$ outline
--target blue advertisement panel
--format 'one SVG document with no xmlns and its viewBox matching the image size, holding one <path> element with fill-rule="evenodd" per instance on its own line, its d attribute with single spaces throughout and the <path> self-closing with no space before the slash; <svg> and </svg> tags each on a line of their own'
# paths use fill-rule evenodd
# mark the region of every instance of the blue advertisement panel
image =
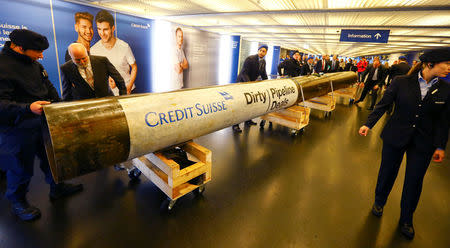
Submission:
<svg viewBox="0 0 450 248">
<path fill-rule="evenodd" d="M 231 69 L 230 82 L 236 82 L 236 81 L 238 74 L 239 55 L 240 49 L 240 43 L 241 37 L 239 36 L 231 36 L 231 45 L 232 43 L 231 50 Z"/>
<path fill-rule="evenodd" d="M 272 62 L 271 75 L 277 75 L 278 71 L 277 70 L 278 65 L 280 61 L 280 55 L 281 47 L 279 46 L 274 46 L 273 49 L 273 57 Z"/>
<path fill-rule="evenodd" d="M 151 43 L 151 30 L 153 26 L 153 21 L 151 20 L 117 13 L 116 24 L 117 37 L 128 44 L 135 58 L 137 68 L 137 73 L 135 83 L 136 88 L 134 92 L 139 93 L 152 92 L 152 88 L 151 51 L 152 44 Z"/>
<path fill-rule="evenodd" d="M 48 72 L 49 78 L 54 85 L 58 92 L 61 92 L 58 74 L 58 70 L 56 56 L 55 39 L 54 39 L 52 22 L 50 4 L 49 0 L 16 0 L 14 1 L 0 0 L 0 48 L 3 48 L 5 42 L 9 40 L 9 33 L 16 29 L 21 29 L 23 28 L 31 30 L 46 36 L 49 42 L 49 48 L 43 52 L 44 58 L 38 62 L 40 62 Z"/>
<path fill-rule="evenodd" d="M 343 42 L 364 42 L 383 43 L 387 43 L 388 41 L 390 30 L 360 30 L 342 29 L 341 32 L 340 41 Z"/>
<path fill-rule="evenodd" d="M 89 42 L 90 46 L 96 43 L 99 39 L 98 35 L 94 35 L 95 31 L 95 23 L 87 20 L 85 24 L 85 19 L 82 19 L 83 25 L 86 25 L 86 28 L 84 28 L 78 33 L 75 29 L 75 14 L 84 12 L 86 16 L 92 15 L 89 17 L 94 18 L 96 13 L 99 12 L 97 8 L 61 1 L 53 1 L 53 10 L 55 26 L 55 34 L 57 42 L 58 55 L 59 65 L 65 64 L 64 63 L 71 58 L 66 56 L 67 48 L 71 43 L 76 42 L 80 34 L 81 38 Z"/>
</svg>

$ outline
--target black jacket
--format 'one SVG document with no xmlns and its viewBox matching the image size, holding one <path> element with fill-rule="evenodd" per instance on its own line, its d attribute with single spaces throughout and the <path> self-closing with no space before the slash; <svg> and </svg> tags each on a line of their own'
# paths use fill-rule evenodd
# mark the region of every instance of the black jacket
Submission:
<svg viewBox="0 0 450 248">
<path fill-rule="evenodd" d="M 94 91 L 83 78 L 79 72 L 77 67 L 71 60 L 61 66 L 63 90 L 63 97 L 64 101 L 78 100 L 94 98 L 99 98 L 113 95 L 112 91 L 110 90 L 108 80 L 109 76 L 114 79 L 115 83 L 119 90 L 119 95 L 126 95 L 126 88 L 124 80 L 119 73 L 106 57 L 98 56 L 94 56 L 90 55 L 90 60 L 93 72 L 94 82 Z"/>
<path fill-rule="evenodd" d="M 256 53 L 256 55 L 252 55 L 248 57 L 247 57 L 241 70 L 237 78 L 237 82 L 242 82 L 255 81 L 260 75 L 263 80 L 267 80 L 268 78 L 266 71 L 266 63 L 264 59 L 261 62 L 261 66 L 259 63 L 259 57 Z"/>
<path fill-rule="evenodd" d="M 315 66 L 314 69 L 316 73 L 322 72 L 325 73 L 330 72 L 331 68 L 331 61 L 326 59 L 325 64 L 323 71 L 322 68 L 323 60 L 319 60 Z"/>
<path fill-rule="evenodd" d="M 311 69 L 308 63 L 306 63 L 301 67 L 301 71 L 300 75 L 308 75 L 312 74 L 312 73 L 314 69 L 314 65 L 311 65 Z"/>
<path fill-rule="evenodd" d="M 388 81 L 391 81 L 395 77 L 401 75 L 406 75 L 409 71 L 412 68 L 406 62 L 402 62 L 395 65 L 392 65 L 389 71 L 389 77 Z"/>
<path fill-rule="evenodd" d="M 296 77 L 300 75 L 301 73 L 301 67 L 300 62 L 293 58 L 288 59 L 290 60 L 286 60 L 278 66 L 278 72 L 281 76 L 281 68 L 285 68 L 284 69 L 283 75 L 287 75 L 291 77 Z"/>
<path fill-rule="evenodd" d="M 0 129 L 17 125 L 24 120 L 40 117 L 30 112 L 30 104 L 36 101 L 47 101 L 56 102 L 61 100 L 53 84 L 49 81 L 48 76 L 42 65 L 36 61 L 32 61 L 29 57 L 18 53 L 10 48 L 10 42 L 6 42 L 0 54 Z"/>
<path fill-rule="evenodd" d="M 395 103 L 395 109 L 393 114 L 382 131 L 381 136 L 385 142 L 398 147 L 403 147 L 414 139 L 417 145 L 426 149 L 433 148 L 440 148 L 445 149 L 448 137 L 448 133 L 450 125 L 450 84 L 440 79 L 436 84 L 432 86 L 422 101 L 421 96 L 417 73 L 407 76 L 397 76 L 387 89 L 383 97 L 369 116 L 365 125 L 372 128 L 394 101 Z"/>
<path fill-rule="evenodd" d="M 368 73 L 368 75 L 366 83 L 367 87 L 372 87 L 376 85 L 377 85 L 380 87 L 384 85 L 387 75 L 387 70 L 384 66 L 380 65 L 378 68 L 377 79 L 378 80 L 374 81 L 372 79 L 376 70 L 377 69 L 373 67 L 373 64 L 370 64 L 363 73 L 362 76 L 363 80 L 364 79 Z"/>
</svg>

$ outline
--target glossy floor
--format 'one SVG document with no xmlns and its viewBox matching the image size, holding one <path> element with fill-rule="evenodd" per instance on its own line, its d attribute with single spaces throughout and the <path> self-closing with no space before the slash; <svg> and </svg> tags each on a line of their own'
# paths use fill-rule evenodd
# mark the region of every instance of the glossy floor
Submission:
<svg viewBox="0 0 450 248">
<path fill-rule="evenodd" d="M 84 184 L 85 192 L 68 199 L 51 203 L 48 199 L 48 187 L 44 182 L 42 173 L 37 169 L 28 199 L 42 209 L 42 217 L 33 223 L 23 223 L 10 214 L 8 202 L 2 198 L 0 202 L 0 247 L 228 247 L 441 247 L 450 248 L 450 162 L 448 158 L 441 164 L 432 163 L 425 178 L 423 192 L 414 220 L 416 235 L 414 241 L 407 241 L 398 233 L 397 226 L 400 210 L 400 200 L 405 168 L 403 164 L 385 209 L 383 217 L 377 218 L 370 213 L 380 160 L 381 141 L 378 135 L 386 119 L 383 117 L 368 137 L 360 137 L 356 132 L 368 115 L 366 108 L 362 107 L 338 105 L 330 118 L 322 118 L 318 112 L 314 113 L 304 133 L 294 138 L 289 136 L 289 129 L 274 125 L 272 131 L 267 128 L 261 132 L 258 126 L 245 128 L 242 134 L 233 134 L 230 127 L 200 138 L 195 141 L 213 151 L 213 180 L 207 185 L 203 197 L 194 197 L 192 193 L 180 199 L 170 214 L 160 212 L 160 204 L 165 198 L 156 186 L 143 177 L 139 184 L 130 184 L 125 172 L 117 172 L 110 168 L 73 180 Z"/>
</svg>

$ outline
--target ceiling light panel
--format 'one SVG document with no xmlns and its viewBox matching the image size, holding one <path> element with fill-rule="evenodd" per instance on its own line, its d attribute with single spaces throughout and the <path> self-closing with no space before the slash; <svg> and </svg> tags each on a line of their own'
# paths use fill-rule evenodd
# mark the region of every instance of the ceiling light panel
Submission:
<svg viewBox="0 0 450 248">
<path fill-rule="evenodd" d="M 226 12 L 249 11 L 258 11 L 263 10 L 262 8 L 255 4 L 251 1 L 245 0 L 229 0 L 225 1 L 221 0 L 189 0 L 192 2 L 199 5 L 204 7 L 214 12 Z"/>
</svg>

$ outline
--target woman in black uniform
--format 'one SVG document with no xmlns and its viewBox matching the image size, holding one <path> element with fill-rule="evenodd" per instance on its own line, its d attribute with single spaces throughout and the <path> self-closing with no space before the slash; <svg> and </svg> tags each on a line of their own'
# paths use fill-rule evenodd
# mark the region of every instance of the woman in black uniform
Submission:
<svg viewBox="0 0 450 248">
<path fill-rule="evenodd" d="M 383 141 L 382 159 L 375 191 L 375 202 L 372 209 L 372 213 L 377 216 L 382 216 L 383 208 L 397 176 L 400 165 L 406 151 L 406 171 L 401 202 L 400 231 L 408 239 L 414 239 L 413 214 L 417 206 L 422 189 L 423 179 L 432 157 L 436 162 L 442 162 L 448 137 L 450 118 L 450 84 L 438 78 L 447 76 L 450 72 L 450 48 L 444 48 L 427 51 L 419 57 L 421 61 L 414 66 L 407 75 L 396 77 L 386 91 L 383 97 L 369 116 L 367 121 L 359 130 L 360 135 L 365 136 L 381 117 L 391 104 L 395 102 L 395 111 L 381 133 Z"/>
</svg>

